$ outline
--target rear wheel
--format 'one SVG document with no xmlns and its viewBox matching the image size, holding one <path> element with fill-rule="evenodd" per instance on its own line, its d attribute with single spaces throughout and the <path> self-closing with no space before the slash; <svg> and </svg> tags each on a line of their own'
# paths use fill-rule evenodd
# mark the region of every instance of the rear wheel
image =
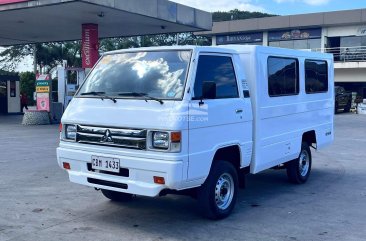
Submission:
<svg viewBox="0 0 366 241">
<path fill-rule="evenodd" d="M 290 182 L 294 183 L 299 184 L 305 183 L 308 179 L 311 171 L 312 161 L 311 152 L 308 143 L 304 142 L 302 142 L 301 150 L 298 158 L 287 163 L 287 175 L 290 181 Z"/>
<path fill-rule="evenodd" d="M 126 202 L 132 200 L 133 195 L 132 194 L 124 193 L 113 191 L 102 189 L 101 190 L 102 194 L 107 198 L 113 201 L 122 202 Z"/>
<path fill-rule="evenodd" d="M 232 211 L 235 205 L 237 197 L 238 187 L 238 175 L 236 170 L 234 166 L 230 163 L 226 161 L 216 161 L 213 165 L 209 175 L 204 184 L 199 188 L 198 193 L 198 201 L 202 214 L 206 217 L 212 219 L 222 219 L 228 216 Z"/>
</svg>

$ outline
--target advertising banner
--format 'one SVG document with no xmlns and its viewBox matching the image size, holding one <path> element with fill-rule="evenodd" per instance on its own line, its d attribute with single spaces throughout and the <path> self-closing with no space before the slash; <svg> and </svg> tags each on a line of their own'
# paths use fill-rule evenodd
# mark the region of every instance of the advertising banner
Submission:
<svg viewBox="0 0 366 241">
<path fill-rule="evenodd" d="M 50 110 L 50 94 L 48 93 L 37 93 L 37 110 L 40 111 L 45 111 L 49 112 Z"/>
<path fill-rule="evenodd" d="M 263 33 L 245 33 L 245 34 L 225 35 L 221 35 L 217 36 L 217 38 L 216 43 L 219 45 L 228 44 L 232 44 L 247 43 L 262 42 L 263 40 Z"/>
<path fill-rule="evenodd" d="M 82 67 L 85 68 L 92 68 L 99 58 L 99 53 L 98 51 L 99 47 L 98 26 L 97 24 L 83 24 L 82 27 Z"/>
<path fill-rule="evenodd" d="M 320 27 L 315 29 L 298 29 L 281 31 L 277 31 L 269 32 L 268 36 L 268 40 L 271 41 L 291 40 L 306 39 L 322 38 L 321 37 L 321 31 Z"/>
</svg>

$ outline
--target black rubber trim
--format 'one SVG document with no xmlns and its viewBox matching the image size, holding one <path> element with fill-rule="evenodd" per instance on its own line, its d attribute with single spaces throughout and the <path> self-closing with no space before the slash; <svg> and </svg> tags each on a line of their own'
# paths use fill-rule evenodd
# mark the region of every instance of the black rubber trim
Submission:
<svg viewBox="0 0 366 241">
<path fill-rule="evenodd" d="M 124 189 L 128 189 L 128 185 L 126 184 L 113 182 L 102 180 L 100 180 L 92 178 L 87 178 L 87 181 L 90 183 L 99 185 L 112 187 L 117 188 Z"/>
</svg>

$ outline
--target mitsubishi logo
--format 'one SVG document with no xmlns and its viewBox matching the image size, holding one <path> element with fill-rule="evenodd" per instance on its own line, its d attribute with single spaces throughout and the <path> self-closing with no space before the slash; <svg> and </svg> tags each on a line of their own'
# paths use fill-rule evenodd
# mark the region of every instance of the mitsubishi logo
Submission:
<svg viewBox="0 0 366 241">
<path fill-rule="evenodd" d="M 113 140 L 112 135 L 109 129 L 108 128 L 105 132 L 104 136 L 101 138 L 100 142 L 104 143 L 107 142 L 113 142 Z"/>
</svg>

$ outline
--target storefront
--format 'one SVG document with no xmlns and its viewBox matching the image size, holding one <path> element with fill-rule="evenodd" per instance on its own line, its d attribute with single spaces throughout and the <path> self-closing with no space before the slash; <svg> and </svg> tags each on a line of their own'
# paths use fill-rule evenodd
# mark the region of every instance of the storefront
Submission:
<svg viewBox="0 0 366 241">
<path fill-rule="evenodd" d="M 244 33 L 236 34 L 222 35 L 218 35 L 216 39 L 216 43 L 217 45 L 236 44 L 243 44 L 258 45 L 262 45 L 263 43 L 263 33 L 261 32 L 257 32 L 259 33 Z"/>
<path fill-rule="evenodd" d="M 297 29 L 278 31 L 272 31 L 268 33 L 268 46 L 287 48 L 294 49 L 311 49 L 313 50 L 321 48 L 321 40 L 322 32 L 321 28 L 316 28 L 314 29 Z"/>
<path fill-rule="evenodd" d="M 19 77 L 17 76 L 6 76 L 2 75 L 4 76 L 0 76 L 0 114 L 15 114 L 20 113 L 20 86 Z"/>
</svg>

